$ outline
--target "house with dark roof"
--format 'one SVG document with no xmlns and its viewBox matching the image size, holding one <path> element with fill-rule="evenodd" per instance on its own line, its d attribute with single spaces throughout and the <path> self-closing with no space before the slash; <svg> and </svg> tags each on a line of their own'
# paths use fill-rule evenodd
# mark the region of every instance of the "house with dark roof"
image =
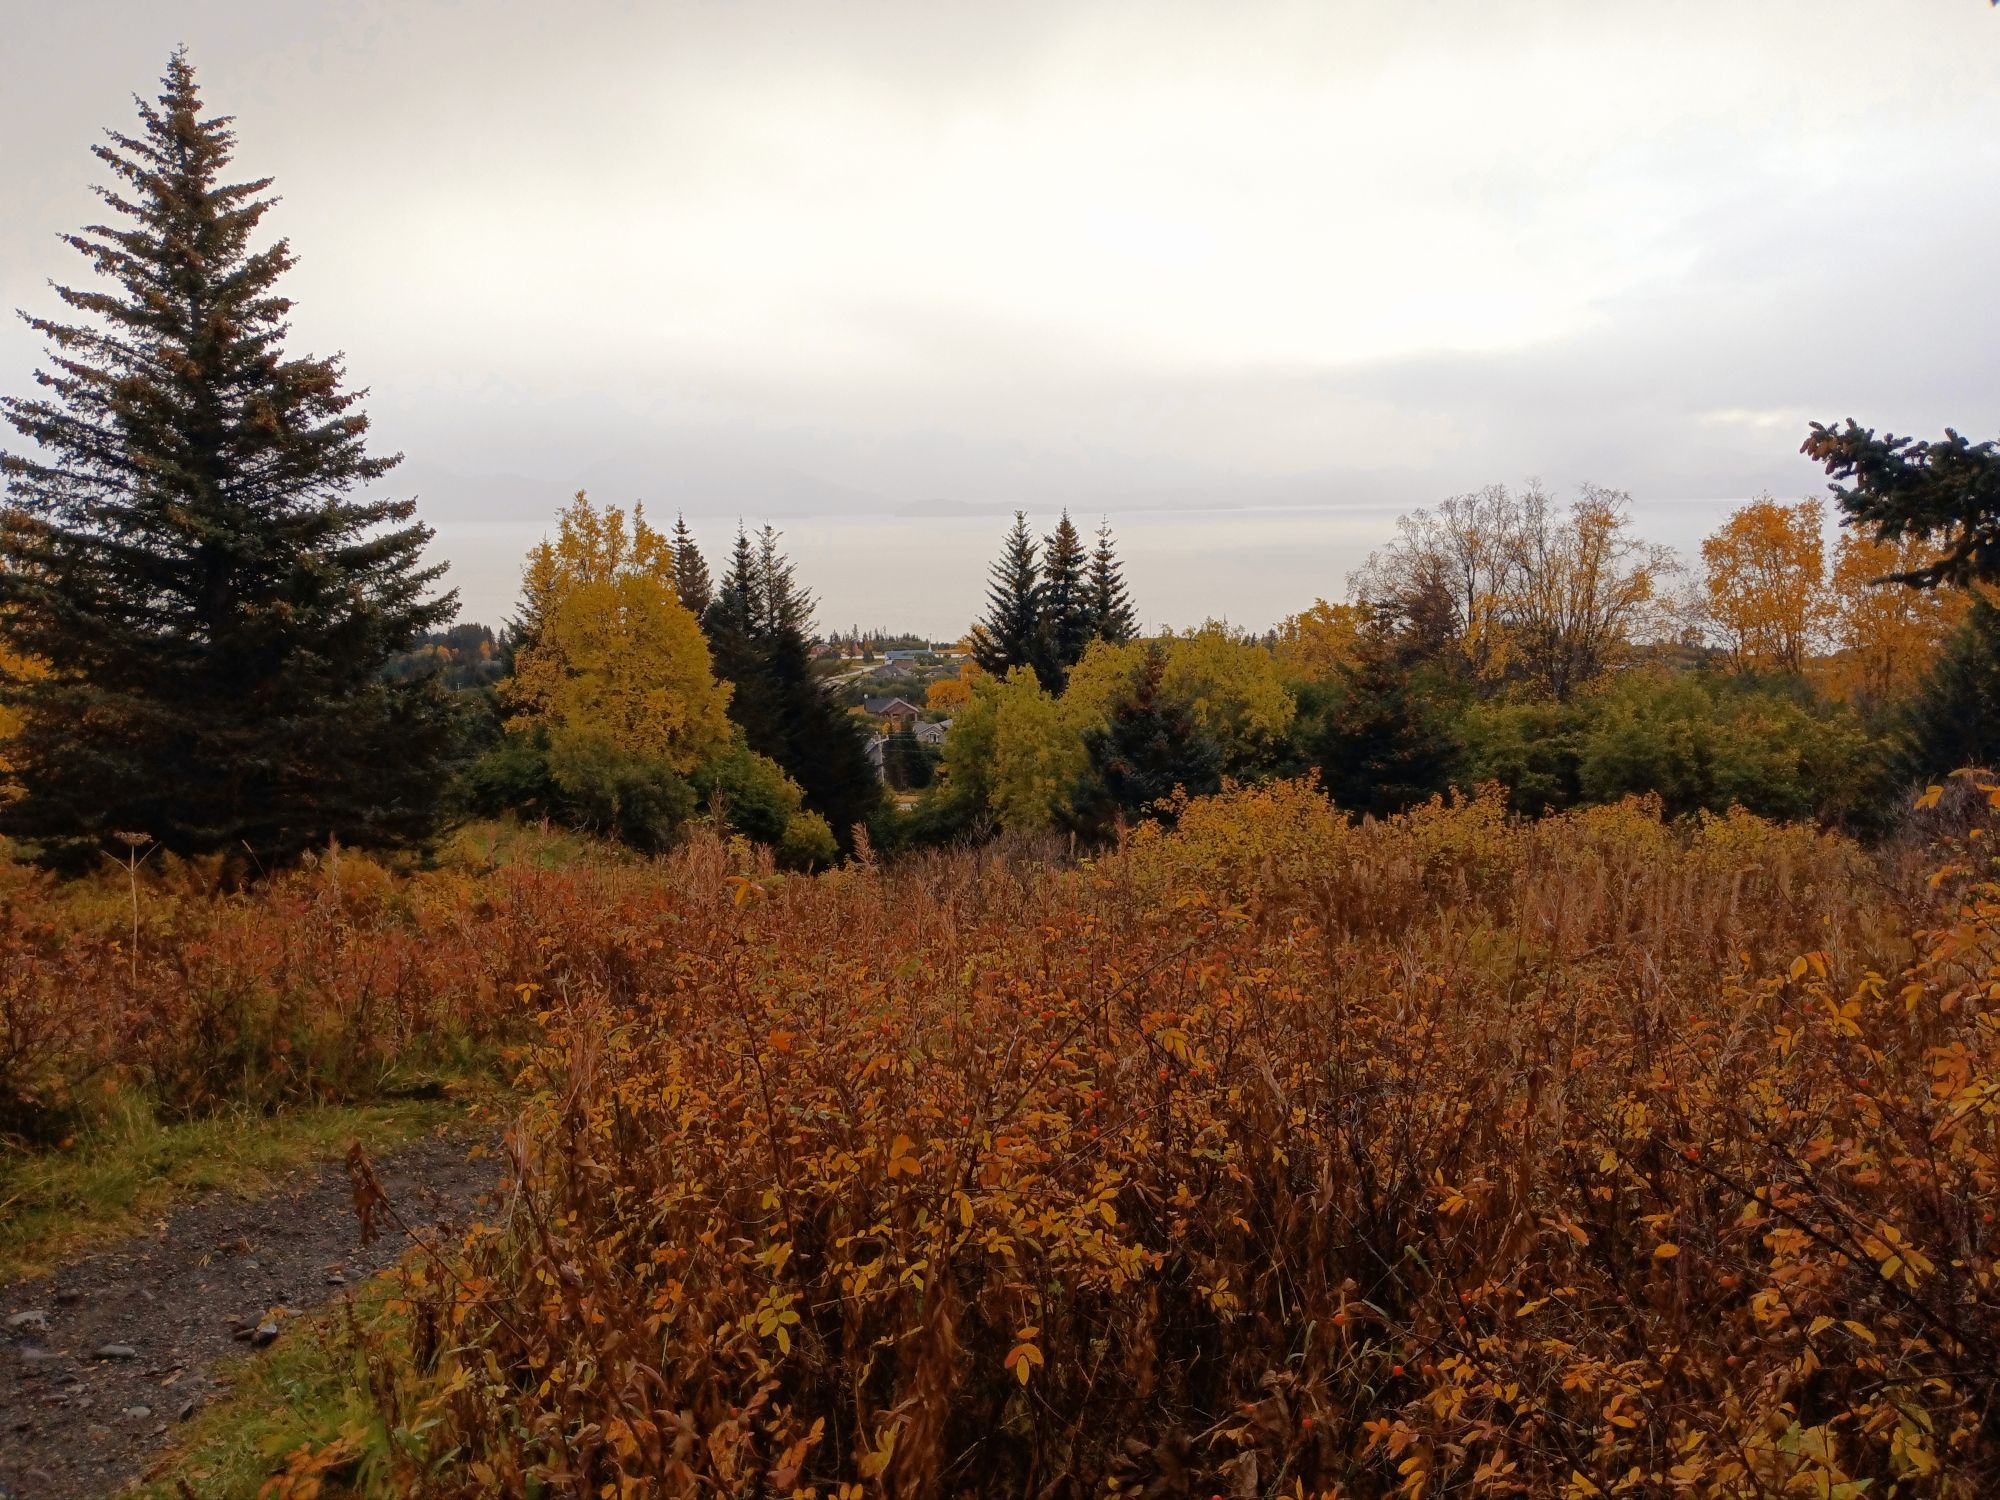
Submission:
<svg viewBox="0 0 2000 1500">
<path fill-rule="evenodd" d="M 918 725 L 923 711 L 919 706 L 899 697 L 865 697 L 862 705 L 864 712 L 880 722 L 881 732 L 886 735 L 900 730 L 913 729 Z"/>
</svg>

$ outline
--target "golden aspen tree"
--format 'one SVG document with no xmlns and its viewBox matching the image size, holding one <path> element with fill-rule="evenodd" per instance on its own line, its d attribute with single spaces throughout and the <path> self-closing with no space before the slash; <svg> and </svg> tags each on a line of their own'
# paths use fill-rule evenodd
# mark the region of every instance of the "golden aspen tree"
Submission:
<svg viewBox="0 0 2000 1500">
<path fill-rule="evenodd" d="M 935 712 L 954 712 L 971 701 L 972 691 L 967 682 L 957 678 L 942 678 L 927 684 L 925 705 L 928 710 Z"/>
<path fill-rule="evenodd" d="M 529 624 L 508 695 L 516 711 L 513 727 L 542 726 L 559 735 L 600 739 L 622 750 L 658 760 L 685 775 L 729 742 L 728 688 L 714 677 L 708 645 L 695 618 L 677 599 L 672 548 L 635 513 L 631 527 L 617 508 L 597 510 L 581 492 L 560 517 L 558 537 L 531 552 L 526 574 Z"/>
<path fill-rule="evenodd" d="M 1032 670 L 1016 666 L 993 691 L 997 714 L 993 725 L 989 796 L 998 825 L 1005 830 L 1037 830 L 1051 828 L 1071 809 L 1073 792 L 1089 765 L 1082 741 L 1066 718 L 1057 699 L 1042 689 Z"/>
<path fill-rule="evenodd" d="M 642 507 L 634 506 L 629 525 L 624 511 L 616 507 L 597 508 L 580 489 L 558 517 L 558 534 L 553 540 L 545 539 L 531 550 L 523 574 L 523 639 L 532 641 L 544 617 L 565 593 L 585 583 L 607 580 L 628 571 L 660 577 L 674 587 L 677 560 L 671 539 L 648 525 Z"/>
<path fill-rule="evenodd" d="M 1158 644 L 1165 655 L 1158 686 L 1167 697 L 1186 705 L 1197 727 L 1216 741 L 1231 773 L 1253 767 L 1286 737 L 1296 716 L 1297 704 L 1270 650 L 1213 620 L 1200 627 L 1148 641 L 1094 643 L 1073 672 L 1061 705 L 1076 734 L 1107 728 L 1114 704 L 1126 696 L 1152 645 Z"/>
<path fill-rule="evenodd" d="M 1824 637 L 1832 612 L 1825 579 L 1822 502 L 1811 498 L 1788 506 L 1766 496 L 1738 508 L 1703 544 L 1703 607 L 1735 670 L 1801 673 Z"/>
<path fill-rule="evenodd" d="M 1830 691 L 1863 705 L 1877 706 L 1901 700 L 1916 688 L 1969 608 L 1970 596 L 1964 591 L 1947 587 L 1918 589 L 1896 582 L 1896 575 L 1917 571 L 1928 561 L 1932 549 L 1920 537 L 1906 536 L 1900 543 L 1885 543 L 1851 531 L 1840 538 L 1831 575 L 1832 636 L 1835 649 L 1825 664 L 1825 682 Z"/>
<path fill-rule="evenodd" d="M 1286 618 L 1277 628 L 1273 651 L 1282 677 L 1291 682 L 1321 682 L 1333 679 L 1342 667 L 1356 659 L 1360 632 L 1369 615 L 1364 605 L 1316 600 L 1309 608 Z"/>
<path fill-rule="evenodd" d="M 984 673 L 971 687 L 971 699 L 956 716 L 945 744 L 939 795 L 963 817 L 988 819 L 1002 830 L 1045 830 L 1057 825 L 1072 809 L 1072 796 L 1089 765 L 1082 738 L 1062 703 L 1042 688 L 1031 667 L 1013 667 L 1000 677 Z M 1094 645 L 1086 659 L 1115 648 Z"/>
</svg>

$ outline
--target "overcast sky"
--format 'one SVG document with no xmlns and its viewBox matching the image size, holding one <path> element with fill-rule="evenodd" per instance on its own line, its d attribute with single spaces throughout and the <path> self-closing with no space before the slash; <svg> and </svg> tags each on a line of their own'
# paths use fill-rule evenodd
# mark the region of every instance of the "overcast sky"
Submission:
<svg viewBox="0 0 2000 1500">
<path fill-rule="evenodd" d="M 1796 453 L 1807 420 L 1853 417 L 1900 431 L 2000 433 L 2000 15 L 1983 0 L 1455 3 L 733 0 L 705 3 L 182 0 L 0 0 L 0 305 L 51 311 L 47 280 L 81 272 L 55 234 L 95 219 L 93 141 L 156 85 L 171 46 L 188 43 L 213 108 L 237 115 L 243 176 L 273 174 L 284 200 L 266 224 L 294 242 L 295 348 L 346 352 L 385 448 L 407 454 L 393 487 L 418 496 L 472 619 L 498 620 L 515 596 L 520 555 L 572 490 L 688 515 L 716 560 L 738 518 L 781 525 L 828 625 L 881 623 L 955 634 L 971 617 L 1007 511 L 1110 517 L 1148 622 L 1265 624 L 1341 587 L 1399 510 L 1497 480 L 1625 488 L 1649 536 L 1690 545 L 1734 498 L 1819 493 L 1825 480 Z M 0 391 L 26 393 L 40 350 L 24 326 L 0 327 Z"/>
</svg>

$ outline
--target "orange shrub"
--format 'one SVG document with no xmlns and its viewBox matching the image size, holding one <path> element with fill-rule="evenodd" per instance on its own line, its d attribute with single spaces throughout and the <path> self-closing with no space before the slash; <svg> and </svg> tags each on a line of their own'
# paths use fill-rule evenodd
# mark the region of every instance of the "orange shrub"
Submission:
<svg viewBox="0 0 2000 1500">
<path fill-rule="evenodd" d="M 1839 841 L 1735 818 L 1675 831 L 1637 804 L 1522 828 L 1466 803 L 1354 829 L 1272 787 L 1186 807 L 1180 827 L 1079 871 L 963 855 L 809 881 L 764 878 L 695 852 L 618 882 L 551 945 L 516 1140 L 525 1180 L 449 1273 L 417 1264 L 405 1289 L 417 1343 L 376 1361 L 396 1484 L 417 1494 L 1209 1495 L 1648 1494 L 1982 1494 L 2000 1482 L 2000 1297 L 1994 1289 L 2000 891 L 1969 863 L 1912 892 Z"/>
<path fill-rule="evenodd" d="M 519 987 L 537 984 L 568 951 L 562 936 L 613 917 L 633 870 L 584 862 L 556 872 L 510 865 L 473 880 L 460 870 L 401 877 L 364 858 L 342 853 L 239 893 L 219 890 L 200 868 L 179 866 L 128 877 L 63 885 L 13 865 L 0 865 L 0 1134 L 33 1143 L 58 1137 L 87 1116 L 89 1096 L 100 1083 L 137 1087 L 170 1116 L 196 1115 L 227 1104 L 263 1108 L 367 1096 L 473 1046 L 522 1035 L 530 1028 Z M 610 962 L 594 929 L 587 940 L 596 975 Z"/>
</svg>

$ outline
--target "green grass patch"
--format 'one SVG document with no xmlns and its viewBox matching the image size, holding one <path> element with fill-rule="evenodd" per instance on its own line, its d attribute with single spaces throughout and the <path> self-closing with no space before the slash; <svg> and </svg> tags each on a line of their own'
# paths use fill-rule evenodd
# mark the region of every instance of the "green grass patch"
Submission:
<svg viewBox="0 0 2000 1500">
<path fill-rule="evenodd" d="M 404 1342 L 402 1318 L 388 1306 L 393 1283 L 379 1275 L 360 1286 L 340 1304 L 293 1322 L 279 1342 L 265 1352 L 232 1359 L 215 1372 L 230 1388 L 177 1431 L 170 1450 L 128 1494 L 129 1500 L 182 1500 L 193 1494 L 208 1500 L 255 1500 L 260 1490 L 302 1446 L 310 1444 L 328 1466 L 323 1494 L 370 1494 L 369 1478 L 388 1449 L 382 1425 L 368 1393 L 365 1340 Z"/>
<path fill-rule="evenodd" d="M 339 1157 L 357 1137 L 371 1152 L 394 1148 L 464 1114 L 467 1095 L 491 1086 L 474 1079 L 412 1088 L 413 1095 L 358 1105 L 317 1107 L 276 1114 L 226 1112 L 196 1121 L 161 1124 L 147 1098 L 130 1094 L 113 1096 L 71 1144 L 60 1150 L 0 1153 L 0 1285 L 47 1273 L 88 1247 L 134 1234 L 185 1196 L 216 1188 L 252 1198 L 270 1190 L 275 1179 L 302 1166 Z"/>
</svg>

